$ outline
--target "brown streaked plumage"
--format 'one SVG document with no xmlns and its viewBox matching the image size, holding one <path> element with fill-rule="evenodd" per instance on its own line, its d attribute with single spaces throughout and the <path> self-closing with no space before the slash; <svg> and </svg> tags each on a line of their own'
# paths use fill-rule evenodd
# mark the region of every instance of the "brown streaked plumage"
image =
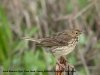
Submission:
<svg viewBox="0 0 100 75">
<path fill-rule="evenodd" d="M 24 38 L 24 39 L 36 42 L 38 45 L 45 47 L 49 47 L 54 55 L 57 57 L 63 56 L 68 54 L 73 51 L 78 41 L 78 37 L 81 33 L 81 31 L 77 29 L 73 29 L 75 30 L 66 30 L 62 32 L 60 32 L 53 36 L 40 39 L 38 39 Z"/>
</svg>

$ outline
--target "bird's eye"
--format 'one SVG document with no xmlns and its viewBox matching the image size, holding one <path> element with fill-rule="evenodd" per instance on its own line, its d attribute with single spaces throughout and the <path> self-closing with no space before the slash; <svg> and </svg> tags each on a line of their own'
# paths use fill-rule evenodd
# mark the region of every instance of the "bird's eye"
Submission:
<svg viewBox="0 0 100 75">
<path fill-rule="evenodd" d="M 78 34 L 77 32 L 76 34 Z"/>
</svg>

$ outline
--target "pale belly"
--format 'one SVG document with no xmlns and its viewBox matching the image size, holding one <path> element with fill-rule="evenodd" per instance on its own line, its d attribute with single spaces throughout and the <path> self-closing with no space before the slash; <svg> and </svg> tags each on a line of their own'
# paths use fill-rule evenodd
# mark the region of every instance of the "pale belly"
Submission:
<svg viewBox="0 0 100 75">
<path fill-rule="evenodd" d="M 63 56 L 67 55 L 73 51 L 77 43 L 78 42 L 74 42 L 74 43 L 70 45 L 64 46 L 57 48 L 53 49 L 53 54 L 57 57 Z"/>
</svg>

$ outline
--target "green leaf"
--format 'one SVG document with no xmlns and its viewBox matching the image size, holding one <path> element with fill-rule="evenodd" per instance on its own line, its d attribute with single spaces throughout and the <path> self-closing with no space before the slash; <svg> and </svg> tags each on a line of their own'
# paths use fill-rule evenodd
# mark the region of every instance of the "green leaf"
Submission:
<svg viewBox="0 0 100 75">
<path fill-rule="evenodd" d="M 4 62 L 6 58 L 7 60 L 8 56 L 8 53 L 11 49 L 11 36 L 12 38 L 10 27 L 7 19 L 6 14 L 3 8 L 1 6 L 0 9 L 0 64 Z"/>
</svg>

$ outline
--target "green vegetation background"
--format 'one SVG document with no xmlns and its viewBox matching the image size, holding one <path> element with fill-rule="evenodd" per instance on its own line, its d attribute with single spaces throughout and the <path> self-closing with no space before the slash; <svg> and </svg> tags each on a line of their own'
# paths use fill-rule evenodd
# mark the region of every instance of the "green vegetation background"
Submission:
<svg viewBox="0 0 100 75">
<path fill-rule="evenodd" d="M 15 35 L 17 34 L 14 34 L 10 24 L 7 16 L 6 9 L 1 6 L 0 7 L 0 67 L 4 69 L 5 70 L 45 70 L 54 68 L 55 64 L 56 64 L 55 59 L 51 54 L 46 51 L 45 53 L 45 49 L 38 47 L 34 48 L 36 49 L 34 51 L 32 47 L 33 45 L 33 43 L 30 49 L 29 42 L 21 39 L 21 37 L 17 36 Z M 41 73 L 35 72 L 37 73 L 29 72 L 11 72 L 13 73 L 7 72 L 2 73 L 5 75 L 49 75 L 49 73 L 48 72 Z M 30 37 L 35 35 L 36 33 L 37 35 L 38 29 L 33 25 L 31 29 L 25 28 L 22 29 L 22 32 L 28 36 Z M 77 64 L 78 62 L 77 58 L 77 54 L 76 54 L 73 52 L 74 53 L 70 54 L 68 59 L 71 64 Z M 84 48 L 84 44 L 86 44 L 89 38 L 85 35 L 83 35 L 80 39 L 79 43 L 80 47 Z M 85 69 L 82 65 L 75 68 L 77 68 L 78 69 L 79 75 L 86 75 L 86 73 Z M 78 0 L 81 10 L 82 9 L 87 5 L 87 0 Z M 69 14 L 73 9 L 72 3 L 71 5 L 70 3 L 66 6 L 66 10 L 64 11 L 68 11 Z M 94 14 L 92 14 L 92 11 L 87 17 L 91 21 L 94 19 L 89 17 Z M 97 43 L 95 47 L 96 48 L 100 48 L 100 43 Z M 93 64 L 97 64 L 98 61 L 94 60 L 93 59 Z M 37 10 L 41 11 L 38 9 L 37 9 Z"/>
</svg>

